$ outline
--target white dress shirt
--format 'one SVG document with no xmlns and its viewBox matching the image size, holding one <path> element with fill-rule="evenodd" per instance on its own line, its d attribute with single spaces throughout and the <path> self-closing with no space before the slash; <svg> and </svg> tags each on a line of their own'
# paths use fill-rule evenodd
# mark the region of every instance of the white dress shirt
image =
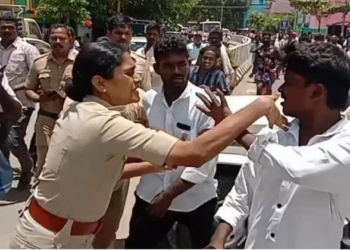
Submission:
<svg viewBox="0 0 350 250">
<path fill-rule="evenodd" d="M 33 64 L 35 59 L 40 56 L 38 49 L 34 46 L 24 41 L 18 37 L 12 44 L 5 49 L 1 44 L 0 49 L 0 55 L 1 65 L 3 66 L 7 65 L 5 72 L 9 84 L 15 92 L 17 97 L 22 103 L 26 107 L 31 108 L 35 108 L 35 103 L 27 98 L 25 94 L 24 85 L 28 74 Z"/>
<path fill-rule="evenodd" d="M 203 43 L 201 43 L 199 47 L 194 43 L 191 43 L 187 45 L 187 49 L 189 53 L 191 61 L 192 60 L 197 60 L 200 52 L 204 47 L 208 46 L 207 44 Z"/>
<path fill-rule="evenodd" d="M 281 248 L 297 249 L 302 248 L 318 248 L 339 249 L 342 236 L 345 218 L 349 218 L 350 206 L 350 123 L 345 117 L 323 134 L 313 137 L 306 146 L 298 146 L 299 130 L 298 120 L 293 121 L 289 132 L 268 130 L 259 135 L 249 151 L 248 156 L 251 161 L 243 166 L 232 190 L 226 198 L 224 204 L 214 217 L 218 220 L 224 220 L 234 228 L 234 233 L 240 235 L 243 230 L 245 220 L 249 215 L 246 248 L 272 249 Z"/>
<path fill-rule="evenodd" d="M 161 130 L 180 139 L 183 133 L 187 135 L 187 140 L 191 140 L 197 137 L 199 132 L 203 130 L 212 128 L 214 125 L 214 121 L 196 108 L 196 104 L 201 102 L 199 98 L 195 95 L 196 92 L 205 93 L 204 90 L 195 86 L 189 82 L 186 88 L 180 97 L 169 107 L 164 97 L 163 91 L 159 92 L 152 90 L 146 92 L 144 99 L 144 106 L 149 122 L 150 129 Z M 142 177 L 136 192 L 139 197 L 147 202 L 151 202 L 155 196 L 159 194 L 174 184 L 180 178 L 186 181 L 197 184 L 179 196 L 174 199 L 169 209 L 172 211 L 189 212 L 194 210 L 206 202 L 216 197 L 217 182 L 214 178 L 217 158 L 215 158 L 205 164 L 200 168 L 187 168 L 180 166 L 175 170 L 168 171 L 161 173 L 149 174 Z M 177 125 L 179 123 L 189 126 L 191 131 L 180 130 Z"/>
<path fill-rule="evenodd" d="M 20 103 L 21 103 L 16 96 L 16 95 L 12 89 L 9 85 L 7 77 L 4 75 L 2 79 L 1 83 L 6 92 L 15 100 Z M 0 103 L 0 113 L 3 113 L 3 109 Z"/>
</svg>

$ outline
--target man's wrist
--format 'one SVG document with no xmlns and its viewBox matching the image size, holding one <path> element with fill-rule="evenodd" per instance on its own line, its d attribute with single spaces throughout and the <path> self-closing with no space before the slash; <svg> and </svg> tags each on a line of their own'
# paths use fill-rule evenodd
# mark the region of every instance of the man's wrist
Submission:
<svg viewBox="0 0 350 250">
<path fill-rule="evenodd" d="M 274 103 L 273 99 L 270 97 L 264 96 L 260 96 L 255 103 L 259 112 L 262 116 L 267 115 L 268 115 L 273 107 Z"/>
</svg>

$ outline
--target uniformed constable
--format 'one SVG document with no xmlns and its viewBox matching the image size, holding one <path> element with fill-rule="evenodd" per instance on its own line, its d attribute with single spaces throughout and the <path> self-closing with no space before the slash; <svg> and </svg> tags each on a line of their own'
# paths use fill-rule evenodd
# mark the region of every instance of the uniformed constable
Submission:
<svg viewBox="0 0 350 250">
<path fill-rule="evenodd" d="M 14 239 L 10 244 L 10 248 L 90 248 L 93 241 L 101 243 L 101 236 L 108 247 L 115 236 L 125 202 L 119 192 L 123 184 L 120 180 L 124 176 L 131 177 L 154 170 L 166 166 L 190 166 L 198 167 L 217 155 L 258 118 L 264 115 L 276 117 L 274 102 L 268 96 L 263 96 L 251 105 L 231 116 L 223 95 L 221 95 L 221 106 L 212 92 L 206 90 L 211 99 L 210 110 L 202 109 L 216 120 L 217 126 L 191 141 L 180 141 L 164 132 L 148 129 L 123 117 L 120 112 L 108 108 L 139 101 L 133 79 L 135 63 L 125 49 L 116 44 L 105 42 L 103 43 L 93 43 L 83 47 L 76 59 L 73 70 L 73 81 L 67 85 L 66 92 L 68 97 L 75 101 L 60 114 L 54 129 L 42 174 L 27 207 L 20 216 Z M 124 165 L 127 157 L 139 158 L 145 162 Z M 94 244 L 95 248 L 101 245 Z"/>
<path fill-rule="evenodd" d="M 110 18 L 108 24 L 108 31 L 107 36 L 110 41 L 117 43 L 124 47 L 130 54 L 136 65 L 134 77 L 134 81 L 137 88 L 138 86 L 138 92 L 140 96 L 140 101 L 137 103 L 129 104 L 126 108 L 124 113 L 129 117 L 133 118 L 132 120 L 142 123 L 143 125 L 147 125 L 147 120 L 142 106 L 142 102 L 143 96 L 146 91 L 151 89 L 151 67 L 150 69 L 151 61 L 147 60 L 146 56 L 138 54 L 130 49 L 130 45 L 133 34 L 133 20 L 129 17 L 121 14 Z"/>
<path fill-rule="evenodd" d="M 38 118 L 35 125 L 37 154 L 37 170 L 36 177 L 38 177 L 44 164 L 48 146 L 48 140 L 59 114 L 62 110 L 65 97 L 64 88 L 67 80 L 72 78 L 72 69 L 76 54 L 71 49 L 71 39 L 69 31 L 65 25 L 58 24 L 51 27 L 50 39 L 50 43 L 52 47 L 52 52 L 48 54 L 43 55 L 35 60 L 34 64 L 29 74 L 25 85 L 27 97 L 32 101 L 40 103 L 40 108 L 38 114 Z"/>
</svg>

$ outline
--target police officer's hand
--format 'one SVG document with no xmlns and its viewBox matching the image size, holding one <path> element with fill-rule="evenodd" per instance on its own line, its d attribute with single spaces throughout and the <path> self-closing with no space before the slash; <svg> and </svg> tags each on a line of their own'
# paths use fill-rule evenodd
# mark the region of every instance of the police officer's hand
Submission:
<svg viewBox="0 0 350 250">
<path fill-rule="evenodd" d="M 196 93 L 197 96 L 201 99 L 204 104 L 204 106 L 196 105 L 198 109 L 202 111 L 205 114 L 213 118 L 217 125 L 219 123 L 228 116 L 232 114 L 231 113 L 224 95 L 221 90 L 217 89 L 216 90 L 216 94 L 220 97 L 220 102 L 217 98 L 215 94 L 211 91 L 209 87 L 205 86 L 204 88 L 206 92 L 210 99 L 204 95 L 200 93 Z"/>
<path fill-rule="evenodd" d="M 149 214 L 151 214 L 151 215 L 162 219 L 168 210 L 172 202 L 173 198 L 168 195 L 168 194 L 164 192 L 159 194 L 152 200 L 150 207 L 148 209 Z"/>
<path fill-rule="evenodd" d="M 44 103 L 52 101 L 54 101 L 60 98 L 59 94 L 54 90 L 44 90 L 46 91 L 41 90 L 39 93 L 39 101 L 40 103 Z"/>
</svg>

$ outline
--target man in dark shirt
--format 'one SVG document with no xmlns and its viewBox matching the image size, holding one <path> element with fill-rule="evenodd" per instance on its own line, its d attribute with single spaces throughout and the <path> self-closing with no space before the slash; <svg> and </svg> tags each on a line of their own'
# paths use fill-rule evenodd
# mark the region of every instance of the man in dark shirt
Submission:
<svg viewBox="0 0 350 250">
<path fill-rule="evenodd" d="M 202 49 L 199 59 L 198 65 L 192 66 L 189 79 L 193 84 L 197 86 L 201 86 L 205 85 L 210 87 L 214 92 L 216 88 L 220 89 L 225 95 L 230 95 L 230 90 L 225 80 L 225 74 L 221 69 L 217 67 L 217 63 L 220 58 L 220 51 L 217 47 L 209 46 Z"/>
</svg>

